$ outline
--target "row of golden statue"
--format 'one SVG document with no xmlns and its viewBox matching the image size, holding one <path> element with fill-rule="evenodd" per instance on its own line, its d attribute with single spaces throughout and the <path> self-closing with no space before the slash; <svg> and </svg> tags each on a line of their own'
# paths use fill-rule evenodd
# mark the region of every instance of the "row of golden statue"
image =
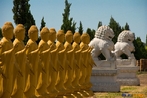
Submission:
<svg viewBox="0 0 147 98">
<path fill-rule="evenodd" d="M 37 46 L 36 40 L 38 39 L 38 30 L 36 26 L 32 25 L 28 31 L 29 40 L 25 46 L 23 41 L 25 36 L 25 29 L 23 25 L 19 24 L 14 28 L 12 22 L 6 22 L 2 28 L 2 33 L 3 37 L 0 42 L 0 98 L 80 98 L 87 97 L 95 95 L 90 89 L 92 85 L 90 82 L 90 78 L 93 64 L 94 64 L 90 53 L 92 48 L 88 46 L 90 39 L 89 35 L 86 32 L 81 35 L 77 32 L 73 34 L 70 30 L 65 33 L 62 29 L 57 32 L 54 28 L 47 29 L 49 28 L 45 27 L 40 31 L 40 35 L 41 39 Z M 15 36 L 15 40 L 12 42 L 13 35 Z"/>
</svg>

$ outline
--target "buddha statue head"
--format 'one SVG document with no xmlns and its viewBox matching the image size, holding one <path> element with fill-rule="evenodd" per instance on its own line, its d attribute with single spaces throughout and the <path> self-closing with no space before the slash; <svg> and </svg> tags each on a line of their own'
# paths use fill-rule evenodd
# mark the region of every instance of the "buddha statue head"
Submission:
<svg viewBox="0 0 147 98">
<path fill-rule="evenodd" d="M 56 36 L 58 41 L 62 43 L 63 43 L 65 39 L 65 35 L 63 30 L 59 30 Z"/>
<path fill-rule="evenodd" d="M 83 33 L 81 36 L 81 41 L 86 44 L 89 44 L 90 40 L 90 37 L 88 33 Z"/>
<path fill-rule="evenodd" d="M 65 35 L 65 40 L 70 43 L 72 43 L 73 39 L 73 35 L 72 31 L 68 30 Z"/>
<path fill-rule="evenodd" d="M 32 25 L 28 31 L 28 35 L 30 39 L 34 40 L 32 41 L 37 41 L 38 37 L 38 28 L 34 25 Z"/>
<path fill-rule="evenodd" d="M 50 28 L 49 31 L 50 32 L 49 36 L 49 40 L 54 41 L 56 40 L 56 30 L 54 28 Z"/>
<path fill-rule="evenodd" d="M 3 37 L 5 37 L 7 39 L 12 39 L 13 37 L 13 30 L 14 28 L 11 22 L 7 22 L 3 25 L 2 29 L 2 33 Z"/>
<path fill-rule="evenodd" d="M 41 39 L 42 40 L 46 42 L 49 40 L 49 29 L 47 27 L 43 27 L 40 33 Z"/>
<path fill-rule="evenodd" d="M 18 24 L 15 29 L 14 32 L 15 38 L 17 38 L 17 39 L 22 41 L 23 39 L 24 41 L 25 35 L 25 29 L 23 25 L 22 24 Z"/>
<path fill-rule="evenodd" d="M 74 42 L 79 43 L 80 43 L 80 33 L 76 32 L 75 34 L 74 32 L 73 38 Z"/>
</svg>

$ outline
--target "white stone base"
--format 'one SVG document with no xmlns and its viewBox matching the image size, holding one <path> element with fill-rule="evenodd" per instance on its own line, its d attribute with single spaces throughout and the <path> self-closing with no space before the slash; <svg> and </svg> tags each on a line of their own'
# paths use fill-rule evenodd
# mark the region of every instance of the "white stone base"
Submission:
<svg viewBox="0 0 147 98">
<path fill-rule="evenodd" d="M 113 92 L 119 92 L 120 90 L 120 86 L 116 79 L 117 73 L 118 73 L 117 69 L 101 69 L 97 67 L 95 67 L 92 69 L 91 82 L 93 85 L 91 89 L 93 90 L 91 91 L 100 91 L 104 92 L 102 91 L 106 92 L 104 91 Z"/>
<path fill-rule="evenodd" d="M 140 85 L 140 81 L 138 77 L 137 76 L 137 72 L 139 69 L 139 67 L 137 66 L 123 66 L 125 67 L 121 66 L 116 67 L 118 68 L 119 72 L 117 76 L 117 81 L 121 84 L 119 85 L 128 86 L 139 86 Z"/>
</svg>

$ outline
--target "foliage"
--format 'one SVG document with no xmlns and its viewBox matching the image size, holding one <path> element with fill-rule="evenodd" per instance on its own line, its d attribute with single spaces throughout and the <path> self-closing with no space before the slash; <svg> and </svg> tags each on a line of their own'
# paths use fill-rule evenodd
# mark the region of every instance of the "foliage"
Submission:
<svg viewBox="0 0 147 98">
<path fill-rule="evenodd" d="M 146 36 L 146 47 L 147 45 L 147 34 Z"/>
<path fill-rule="evenodd" d="M 102 22 L 100 21 L 99 21 L 97 29 L 101 26 L 102 26 Z"/>
<path fill-rule="evenodd" d="M 82 36 L 83 32 L 83 28 L 81 20 L 80 22 L 79 31 L 78 31 Z"/>
<path fill-rule="evenodd" d="M 144 44 L 141 40 L 140 37 L 137 37 L 134 41 L 133 43 L 135 47 L 135 51 L 134 54 L 137 60 L 141 59 L 142 58 L 147 58 L 147 50 L 145 49 L 145 45 Z"/>
<path fill-rule="evenodd" d="M 40 30 L 41 31 L 43 27 L 45 27 L 46 22 L 44 20 L 44 16 L 41 21 L 41 25 Z"/>
<path fill-rule="evenodd" d="M 76 22 L 73 21 L 73 18 L 69 18 L 70 14 L 70 9 L 71 3 L 68 3 L 68 0 L 65 0 L 65 7 L 63 15 L 62 13 L 63 17 L 63 24 L 61 26 L 61 30 L 64 30 L 65 34 L 68 30 L 70 30 L 74 33 L 75 33 L 76 27 Z"/>
<path fill-rule="evenodd" d="M 0 27 L 0 38 L 1 40 L 3 36 L 2 35 L 2 29 Z"/>
<path fill-rule="evenodd" d="M 29 0 L 13 0 L 13 7 L 12 12 L 14 13 L 13 18 L 16 25 L 19 24 L 23 24 L 26 30 L 25 37 L 24 43 L 25 42 L 26 43 L 28 39 L 28 33 L 27 33 L 31 25 L 35 25 L 35 21 L 32 14 L 31 13 L 30 9 L 29 11 L 30 7 L 30 6 L 29 2 L 28 4 Z"/>
<path fill-rule="evenodd" d="M 93 39 L 95 34 L 95 30 L 93 29 L 87 28 L 86 34 L 87 33 L 88 33 L 90 37 L 90 41 L 91 40 Z"/>
<path fill-rule="evenodd" d="M 128 23 L 127 22 L 124 28 L 126 30 L 130 30 Z"/>
<path fill-rule="evenodd" d="M 120 24 L 116 22 L 113 17 L 110 18 L 109 27 L 113 29 L 115 35 L 113 39 L 113 42 L 116 43 L 117 42 L 117 38 L 119 34 L 120 34 L 122 30 L 120 25 L 118 25 Z"/>
</svg>

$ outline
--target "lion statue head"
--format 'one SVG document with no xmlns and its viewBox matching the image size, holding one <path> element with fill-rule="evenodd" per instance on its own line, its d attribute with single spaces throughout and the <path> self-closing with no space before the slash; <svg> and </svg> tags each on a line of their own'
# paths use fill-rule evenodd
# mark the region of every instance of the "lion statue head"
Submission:
<svg viewBox="0 0 147 98">
<path fill-rule="evenodd" d="M 120 42 L 133 42 L 133 41 L 135 37 L 133 32 L 132 34 L 132 32 L 128 30 L 125 30 L 121 32 L 118 37 L 117 41 Z"/>
<path fill-rule="evenodd" d="M 95 34 L 95 38 L 101 39 L 104 40 L 112 40 L 113 36 L 114 38 L 114 33 L 112 29 L 108 26 L 107 26 L 103 25 L 105 26 L 100 26 L 96 32 Z"/>
</svg>

